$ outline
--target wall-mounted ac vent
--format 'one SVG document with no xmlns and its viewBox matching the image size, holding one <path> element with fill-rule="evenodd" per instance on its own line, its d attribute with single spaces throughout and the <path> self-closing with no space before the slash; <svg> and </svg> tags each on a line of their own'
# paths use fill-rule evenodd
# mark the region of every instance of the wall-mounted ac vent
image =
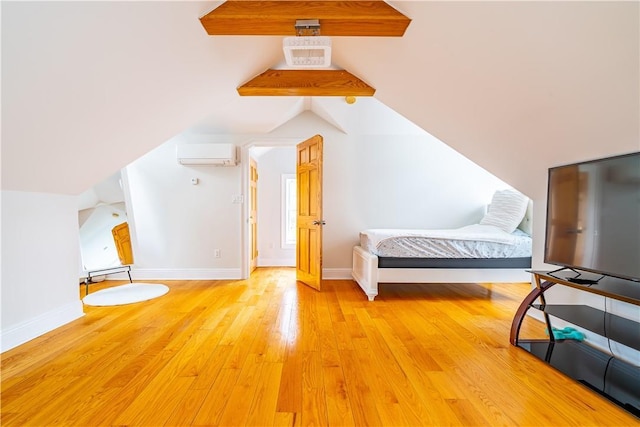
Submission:
<svg viewBox="0 0 640 427">
<path fill-rule="evenodd" d="M 234 144 L 226 143 L 200 143 L 196 144 L 189 144 L 177 145 L 177 162 L 184 165 L 205 165 L 234 166 L 237 164 L 236 147 Z"/>
</svg>

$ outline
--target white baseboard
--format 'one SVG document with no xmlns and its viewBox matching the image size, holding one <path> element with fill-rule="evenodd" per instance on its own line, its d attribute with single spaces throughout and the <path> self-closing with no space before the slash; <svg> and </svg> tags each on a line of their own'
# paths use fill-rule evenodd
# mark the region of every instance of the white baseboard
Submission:
<svg viewBox="0 0 640 427">
<path fill-rule="evenodd" d="M 0 351 L 4 352 L 27 342 L 72 321 L 84 316 L 82 300 L 78 300 L 58 308 L 42 314 L 34 318 L 0 331 Z"/>
<path fill-rule="evenodd" d="M 134 282 L 142 280 L 236 280 L 241 278 L 241 268 L 217 269 L 149 269 L 141 268 L 139 269 L 132 269 L 131 276 Z M 123 276 L 115 275 L 108 276 L 109 280 Z M 123 279 L 128 280 L 126 273 Z"/>
<path fill-rule="evenodd" d="M 259 256 L 257 263 L 259 267 L 295 267 L 295 258 L 293 259 L 287 258 L 273 259 L 260 258 Z"/>
<path fill-rule="evenodd" d="M 132 269 L 131 276 L 133 281 L 146 280 L 232 280 L 241 278 L 241 273 L 240 268 L 222 269 L 142 269 Z M 323 279 L 334 280 L 352 279 L 351 268 L 325 268 L 323 271 Z M 279 259 L 265 259 L 259 261 L 258 266 L 263 267 L 295 267 L 295 264 L 291 265 L 289 260 Z M 105 276 L 105 280 L 128 280 L 127 273 L 118 273 Z M 98 278 L 102 276 L 94 276 Z"/>
<path fill-rule="evenodd" d="M 326 280 L 352 280 L 352 272 L 351 268 L 324 268 L 323 271 L 322 278 Z"/>
</svg>

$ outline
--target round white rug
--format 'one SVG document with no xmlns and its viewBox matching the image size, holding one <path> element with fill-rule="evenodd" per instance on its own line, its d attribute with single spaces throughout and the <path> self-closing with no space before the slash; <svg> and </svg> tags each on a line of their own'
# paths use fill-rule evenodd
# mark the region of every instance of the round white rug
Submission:
<svg viewBox="0 0 640 427">
<path fill-rule="evenodd" d="M 83 303 L 92 306 L 109 306 L 129 304 L 148 300 L 156 298 L 166 294 L 169 290 L 168 286 L 161 284 L 137 283 L 132 283 L 105 289 L 104 289 L 88 295 L 83 298 Z"/>
</svg>

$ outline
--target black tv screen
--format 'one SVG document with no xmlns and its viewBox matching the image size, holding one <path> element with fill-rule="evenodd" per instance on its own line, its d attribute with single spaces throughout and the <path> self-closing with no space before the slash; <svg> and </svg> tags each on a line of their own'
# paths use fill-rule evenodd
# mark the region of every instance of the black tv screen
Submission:
<svg viewBox="0 0 640 427">
<path fill-rule="evenodd" d="M 544 259 L 545 263 L 627 279 L 640 281 L 640 152 L 625 155 L 550 168 L 548 178 L 546 235 Z"/>
</svg>

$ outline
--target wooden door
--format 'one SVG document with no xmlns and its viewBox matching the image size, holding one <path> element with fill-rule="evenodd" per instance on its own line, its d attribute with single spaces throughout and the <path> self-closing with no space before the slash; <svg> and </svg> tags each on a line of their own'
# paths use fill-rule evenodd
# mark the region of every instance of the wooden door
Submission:
<svg viewBox="0 0 640 427">
<path fill-rule="evenodd" d="M 133 264 L 133 256 L 130 237 L 129 227 L 127 222 L 125 222 L 116 226 L 112 229 L 112 233 L 115 245 L 117 250 L 118 256 L 122 265 L 129 265 Z"/>
<path fill-rule="evenodd" d="M 317 290 L 321 290 L 322 262 L 322 226 L 324 222 L 322 218 L 322 168 L 323 138 L 317 135 L 297 145 L 297 226 L 296 263 L 297 279 Z"/>
<path fill-rule="evenodd" d="M 257 185 L 258 179 L 257 164 L 254 159 L 250 159 L 250 213 L 249 217 L 251 238 L 250 236 L 251 247 L 250 273 L 256 269 L 258 256 L 257 235 Z"/>
</svg>

